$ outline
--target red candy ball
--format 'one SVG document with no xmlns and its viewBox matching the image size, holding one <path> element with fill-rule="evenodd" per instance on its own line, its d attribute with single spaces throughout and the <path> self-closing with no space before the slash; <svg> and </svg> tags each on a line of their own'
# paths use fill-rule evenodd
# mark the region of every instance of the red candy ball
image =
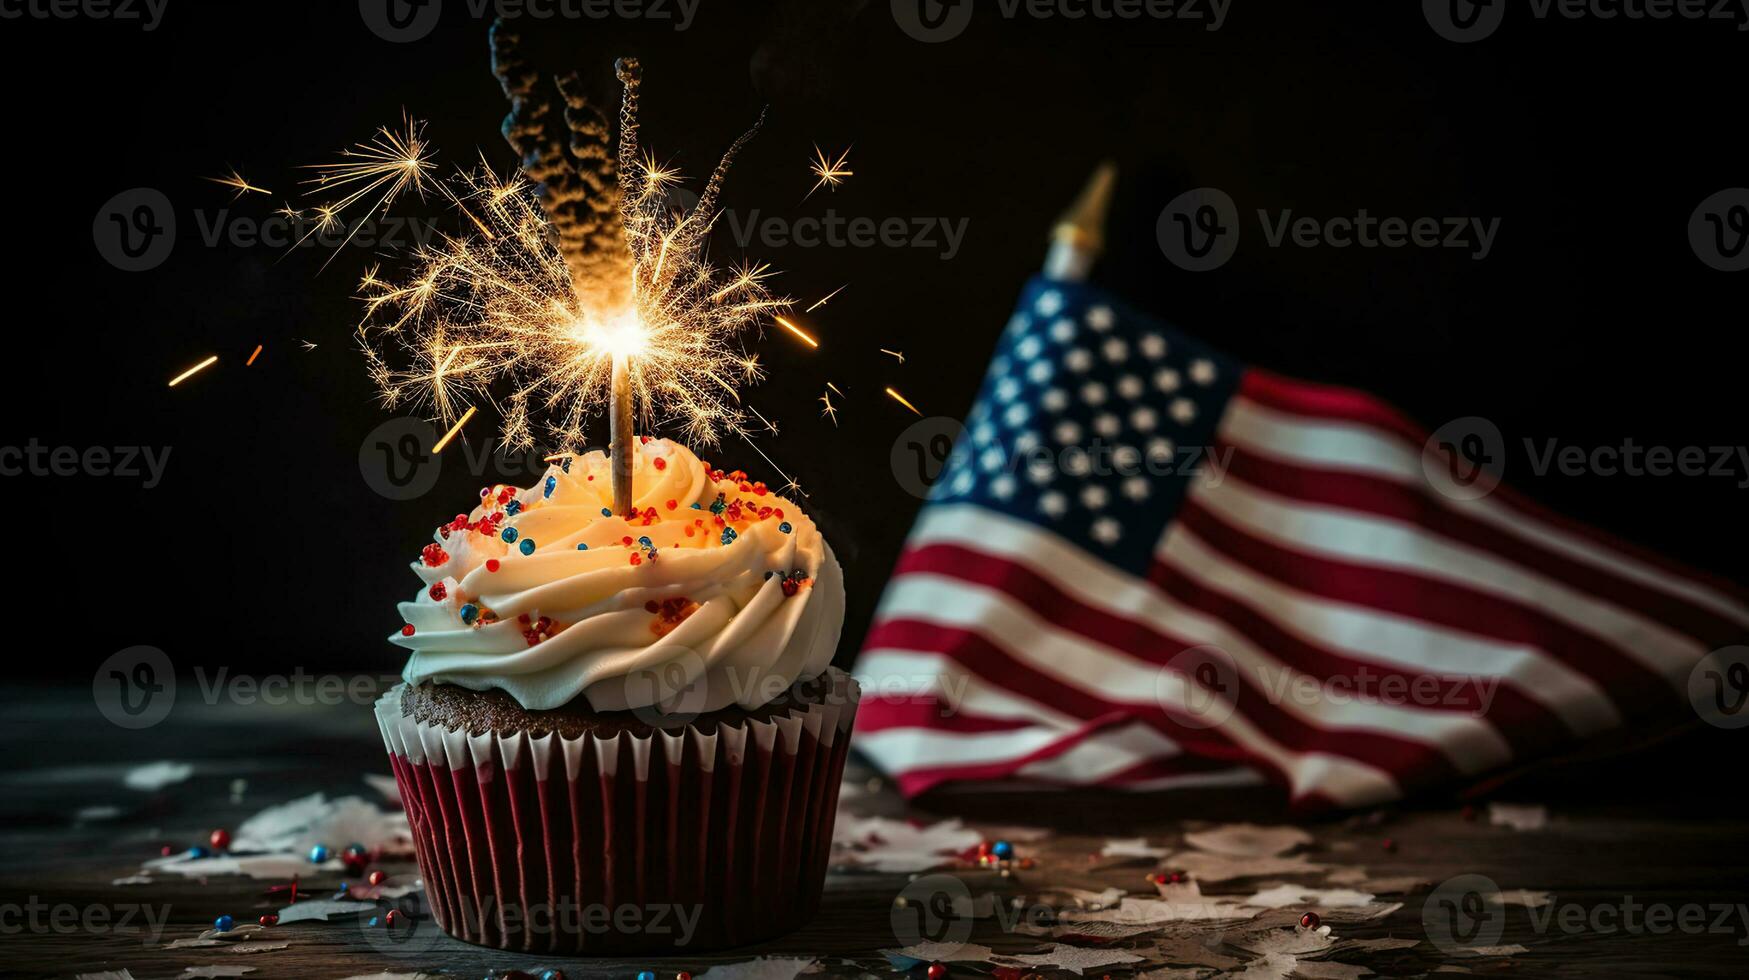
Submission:
<svg viewBox="0 0 1749 980">
<path fill-rule="evenodd" d="M 392 928 L 396 926 L 400 923 L 401 917 L 399 910 L 392 909 L 387 912 L 384 921 L 386 926 Z"/>
<path fill-rule="evenodd" d="M 928 980 L 944 980 L 948 973 L 948 969 L 943 963 L 935 962 L 928 967 L 927 974 Z"/>
<path fill-rule="evenodd" d="M 213 850 L 218 851 L 227 850 L 231 842 L 231 835 L 226 829 L 214 829 L 209 836 L 209 841 Z"/>
<path fill-rule="evenodd" d="M 1301 927 L 1310 930 L 1318 929 L 1321 923 L 1320 917 L 1315 912 L 1307 912 L 1301 917 L 1300 922 Z"/>
<path fill-rule="evenodd" d="M 369 884 L 374 885 L 380 885 L 385 881 L 387 877 L 386 873 L 380 870 L 375 870 L 369 873 L 368 880 Z"/>
<path fill-rule="evenodd" d="M 266 914 L 261 916 L 258 921 L 260 926 L 265 927 L 275 926 L 279 920 L 278 914 Z"/>
</svg>

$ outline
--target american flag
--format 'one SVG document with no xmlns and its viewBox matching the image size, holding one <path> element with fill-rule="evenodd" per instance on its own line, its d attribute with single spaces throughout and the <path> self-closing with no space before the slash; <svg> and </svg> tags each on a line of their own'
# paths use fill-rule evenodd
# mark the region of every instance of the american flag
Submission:
<svg viewBox="0 0 1749 980">
<path fill-rule="evenodd" d="M 1086 285 L 1034 280 L 1001 339 L 974 408 L 908 539 L 856 667 L 874 696 L 861 707 L 856 746 L 913 795 L 938 786 L 989 783 L 1155 790 L 1275 785 L 1298 811 L 1371 805 L 1516 766 L 1610 732 L 1657 730 L 1696 719 L 1688 697 L 1691 674 L 1712 649 L 1740 640 L 1749 621 L 1745 592 L 1547 512 L 1502 486 L 1482 495 L 1443 492 L 1425 466 L 1428 434 L 1383 402 L 1359 392 L 1296 381 L 1241 364 Z"/>
</svg>

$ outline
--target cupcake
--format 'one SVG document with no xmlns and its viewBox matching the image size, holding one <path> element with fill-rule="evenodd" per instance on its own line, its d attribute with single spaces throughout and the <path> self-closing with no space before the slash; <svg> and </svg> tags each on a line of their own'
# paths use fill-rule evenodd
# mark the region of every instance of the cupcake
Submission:
<svg viewBox="0 0 1749 980">
<path fill-rule="evenodd" d="M 416 599 L 399 605 L 405 624 L 390 640 L 410 651 L 403 680 L 375 705 L 414 838 L 431 912 L 442 929 L 465 941 L 511 950 L 584 955 L 700 951 L 755 942 L 795 929 L 813 915 L 823 888 L 838 790 L 858 693 L 853 680 L 832 666 L 846 601 L 840 567 L 815 525 L 795 504 L 736 472 L 715 471 L 678 443 L 644 438 L 635 449 L 633 511 L 613 513 L 608 458 L 601 452 L 564 457 L 531 488 L 488 487 L 475 510 L 441 526 L 412 567 L 424 584 Z"/>
</svg>

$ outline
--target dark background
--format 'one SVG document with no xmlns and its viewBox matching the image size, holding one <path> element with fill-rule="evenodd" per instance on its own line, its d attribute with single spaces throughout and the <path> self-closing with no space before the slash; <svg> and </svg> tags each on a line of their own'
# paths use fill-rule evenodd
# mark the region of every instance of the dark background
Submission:
<svg viewBox="0 0 1749 980">
<path fill-rule="evenodd" d="M 1688 246 L 1686 222 L 1704 197 L 1745 182 L 1741 107 L 1744 36 L 1729 22 L 1536 21 L 1515 6 L 1494 38 L 1457 46 L 1434 33 L 1417 4 L 1315 4 L 1234 0 L 1226 22 L 1009 20 L 983 2 L 963 37 L 924 45 L 899 30 L 885 0 L 706 1 L 688 32 L 664 22 L 548 21 L 523 26 L 541 67 L 603 72 L 618 53 L 643 58 L 645 143 L 698 179 L 766 103 L 772 120 L 731 174 L 725 204 L 743 214 L 970 219 L 962 252 L 947 262 L 932 248 L 750 248 L 805 305 L 848 282 L 838 300 L 805 318 L 825 343 L 813 353 L 774 333 L 759 346 L 774 375 L 753 401 L 784 430 L 761 445 L 800 480 L 846 568 L 852 600 L 842 660 L 851 656 L 919 502 L 896 484 L 887 459 L 911 417 L 879 392 L 891 383 L 931 415 L 963 415 L 1020 284 L 1040 266 L 1050 224 L 1104 155 L 1125 168 L 1102 282 L 1255 365 L 1376 390 L 1432 427 L 1466 414 L 1493 418 L 1512 447 L 1507 478 L 1542 501 L 1740 581 L 1743 492 L 1732 478 L 1534 477 L 1522 449 L 1525 437 L 1574 445 L 1736 445 L 1741 441 L 1740 332 L 1745 277 L 1709 270 Z M 295 195 L 302 170 L 408 112 L 427 121 L 443 165 L 514 160 L 496 132 L 506 106 L 487 62 L 486 24 L 452 1 L 431 37 L 394 45 L 369 32 L 351 0 L 226 3 L 171 0 L 160 28 L 87 20 L 0 20 L 0 73 L 7 91 L 3 260 L 12 310 L 1 444 L 174 447 L 160 487 L 120 478 L 21 476 L 0 479 L 11 530 L 13 675 L 83 678 L 116 649 L 150 643 L 183 667 L 221 663 L 258 674 L 307 669 L 398 671 L 401 657 L 384 640 L 416 583 L 406 568 L 437 523 L 470 506 L 482 482 L 451 448 L 438 489 L 415 502 L 385 500 L 360 476 L 360 443 L 385 419 L 349 337 L 360 312 L 352 292 L 373 251 L 208 247 L 198 227 L 223 209 L 258 220 Z M 1494 254 L 1477 263 L 1464 250 L 1264 248 L 1251 217 L 1236 259 L 1214 273 L 1184 274 L 1164 260 L 1153 229 L 1164 204 L 1205 184 L 1225 189 L 1240 205 L 1305 215 L 1500 216 Z M 175 204 L 180 238 L 168 262 L 146 273 L 118 272 L 93 247 L 92 217 L 114 194 L 137 186 L 160 189 Z M 833 151 L 854 143 L 852 180 L 803 202 L 814 143 Z M 275 194 L 238 201 L 208 178 L 233 166 Z M 826 379 L 846 390 L 838 429 L 817 415 Z M 213 352 L 222 362 L 174 390 L 165 381 Z M 774 478 L 746 447 L 724 449 L 720 460 Z M 476 444 L 493 430 L 488 416 L 467 429 Z"/>
</svg>

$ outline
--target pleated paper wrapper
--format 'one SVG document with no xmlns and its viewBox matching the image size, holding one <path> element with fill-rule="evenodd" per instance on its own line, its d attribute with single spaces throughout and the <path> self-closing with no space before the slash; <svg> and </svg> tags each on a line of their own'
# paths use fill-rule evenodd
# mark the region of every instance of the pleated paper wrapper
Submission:
<svg viewBox="0 0 1749 980">
<path fill-rule="evenodd" d="M 642 737 L 623 732 L 605 738 L 590 731 L 575 739 L 518 732 L 471 734 L 418 721 L 401 713 L 402 684 L 377 701 L 376 711 L 411 828 L 431 914 L 446 933 L 468 942 L 502 949 L 582 955 L 702 951 L 752 943 L 791 931 L 806 923 L 818 907 L 828 863 L 836 804 L 859 692 L 851 677 L 831 667 L 828 704 L 795 705 L 785 715 L 718 725 L 708 735 L 695 725 Z M 690 936 L 683 936 L 682 919 L 696 919 Z"/>
</svg>

